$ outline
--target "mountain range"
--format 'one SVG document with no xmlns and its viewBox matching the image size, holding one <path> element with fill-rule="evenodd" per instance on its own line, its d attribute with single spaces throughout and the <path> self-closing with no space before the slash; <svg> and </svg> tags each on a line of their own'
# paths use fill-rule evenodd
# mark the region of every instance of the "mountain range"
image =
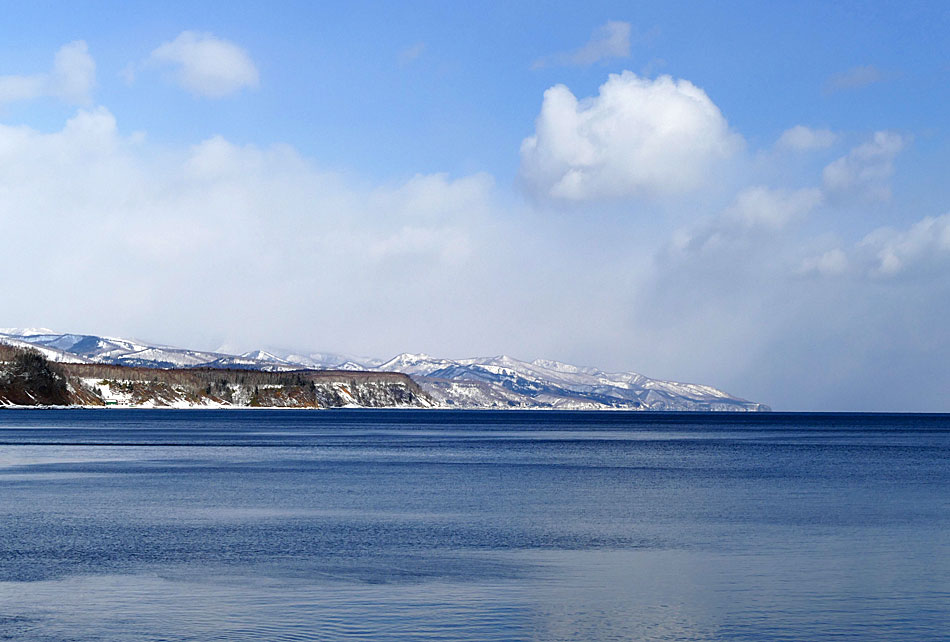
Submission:
<svg viewBox="0 0 950 642">
<path fill-rule="evenodd" d="M 614 373 L 542 359 L 526 362 L 506 356 L 452 360 L 432 357 L 424 354 L 401 354 L 387 361 L 329 353 L 277 350 L 257 350 L 240 354 L 193 350 L 128 339 L 82 334 L 59 333 L 43 328 L 0 328 L 0 342 L 11 346 L 35 348 L 52 362 L 102 364 L 164 369 L 201 368 L 271 371 L 323 370 L 403 373 L 410 376 L 438 407 L 473 409 L 536 408 L 591 410 L 602 409 L 695 411 L 769 411 L 768 406 L 739 398 L 710 386 L 652 379 L 634 372 Z"/>
</svg>

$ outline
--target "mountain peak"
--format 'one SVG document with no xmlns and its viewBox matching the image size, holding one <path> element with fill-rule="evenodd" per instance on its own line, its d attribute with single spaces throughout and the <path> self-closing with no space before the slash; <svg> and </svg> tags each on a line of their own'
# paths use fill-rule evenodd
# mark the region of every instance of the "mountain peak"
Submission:
<svg viewBox="0 0 950 642">
<path fill-rule="evenodd" d="M 287 363 L 287 361 L 269 352 L 259 349 L 257 350 L 251 351 L 241 354 L 240 357 L 252 360 L 283 364 Z"/>
</svg>

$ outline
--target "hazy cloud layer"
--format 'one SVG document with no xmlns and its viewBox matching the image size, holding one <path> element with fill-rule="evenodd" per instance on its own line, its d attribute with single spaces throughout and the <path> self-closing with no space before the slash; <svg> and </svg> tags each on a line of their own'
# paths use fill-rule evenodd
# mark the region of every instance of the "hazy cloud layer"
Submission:
<svg viewBox="0 0 950 642">
<path fill-rule="evenodd" d="M 145 63 L 146 67 L 170 68 L 173 81 L 195 95 L 213 98 L 221 98 L 247 88 L 256 88 L 259 84 L 259 73 L 256 65 L 245 50 L 233 43 L 210 34 L 185 31 L 173 40 L 162 44 L 153 51 Z"/>
<path fill-rule="evenodd" d="M 91 92 L 95 84 L 95 63 L 88 51 L 87 44 L 83 41 L 75 41 L 60 48 L 55 55 L 51 72 L 31 75 L 10 75 L 0 76 L 0 104 L 43 97 L 53 97 L 72 104 L 88 104 L 91 99 Z"/>
<path fill-rule="evenodd" d="M 727 160 L 742 148 L 742 138 L 732 131 L 720 111 L 703 90 L 688 81 L 663 76 L 651 81 L 626 70 L 620 74 L 612 74 L 600 88 L 598 96 L 580 100 L 564 85 L 554 86 L 545 92 L 534 135 L 524 140 L 521 146 L 521 177 L 530 192 L 538 198 L 572 201 L 600 200 L 636 196 L 652 196 L 687 192 L 702 186 L 716 173 L 717 165 Z"/>
<path fill-rule="evenodd" d="M 631 25 L 627 22 L 611 20 L 594 30 L 590 40 L 584 45 L 576 50 L 555 54 L 538 59 L 533 64 L 533 68 L 539 68 L 564 65 L 587 66 L 606 59 L 630 57 L 630 45 Z"/>
<path fill-rule="evenodd" d="M 436 328 L 442 339 L 458 331 L 477 334 L 469 305 L 447 314 L 444 310 L 409 331 L 407 321 L 430 311 L 433 296 L 448 301 L 473 298 L 485 289 L 472 282 L 487 270 L 472 265 L 498 253 L 502 243 L 491 240 L 494 181 L 484 173 L 455 179 L 442 175 L 420 175 L 401 182 L 365 189 L 336 174 L 319 170 L 289 146 L 239 146 L 215 136 L 188 148 L 163 154 L 134 138 L 120 135 L 114 116 L 104 108 L 79 111 L 60 131 L 45 133 L 22 127 L 0 127 L 0 226 L 24 232 L 2 237 L 3 266 L 28 265 L 32 278 L 9 284 L 6 301 L 46 300 L 31 308 L 30 318 L 49 317 L 54 324 L 79 330 L 126 331 L 128 327 L 157 340 L 192 342 L 195 328 L 207 327 L 216 340 L 284 341 L 293 345 L 388 352 L 392 344 L 417 345 Z M 237 324 L 261 329 L 231 335 Z"/>
</svg>

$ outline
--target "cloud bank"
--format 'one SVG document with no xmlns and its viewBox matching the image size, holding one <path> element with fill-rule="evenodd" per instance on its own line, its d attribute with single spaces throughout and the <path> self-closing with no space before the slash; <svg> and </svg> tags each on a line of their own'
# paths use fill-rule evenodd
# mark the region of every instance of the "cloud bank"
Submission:
<svg viewBox="0 0 950 642">
<path fill-rule="evenodd" d="M 47 133 L 24 127 L 0 126 L 0 227 L 21 232 L 1 236 L 2 267 L 31 276 L 10 282 L 0 314 L 49 318 L 53 325 L 69 329 L 144 335 L 157 340 L 190 344 L 196 341 L 256 343 L 283 341 L 293 345 L 388 354 L 393 345 L 422 348 L 426 337 L 440 342 L 460 332 L 476 336 L 481 322 L 471 316 L 471 305 L 439 305 L 437 315 L 423 319 L 434 298 L 450 302 L 486 296 L 479 262 L 500 253 L 505 244 L 491 240 L 495 206 L 494 180 L 485 173 L 453 178 L 443 174 L 420 175 L 367 189 L 360 181 L 319 169 L 289 146 L 240 146 L 216 135 L 187 148 L 160 151 L 136 137 L 122 135 L 113 114 L 103 107 L 79 111 L 61 130 Z"/>
</svg>

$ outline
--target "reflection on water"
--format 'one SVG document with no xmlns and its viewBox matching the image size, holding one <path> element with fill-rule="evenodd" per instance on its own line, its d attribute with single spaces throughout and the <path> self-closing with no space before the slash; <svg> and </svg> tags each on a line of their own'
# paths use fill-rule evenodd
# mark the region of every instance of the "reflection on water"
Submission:
<svg viewBox="0 0 950 642">
<path fill-rule="evenodd" d="M 574 640 L 944 639 L 950 624 L 950 418 L 925 416 L 773 415 L 752 417 L 613 413 L 48 411 L 1 411 L 0 421 L 0 639 L 47 640 Z"/>
</svg>

